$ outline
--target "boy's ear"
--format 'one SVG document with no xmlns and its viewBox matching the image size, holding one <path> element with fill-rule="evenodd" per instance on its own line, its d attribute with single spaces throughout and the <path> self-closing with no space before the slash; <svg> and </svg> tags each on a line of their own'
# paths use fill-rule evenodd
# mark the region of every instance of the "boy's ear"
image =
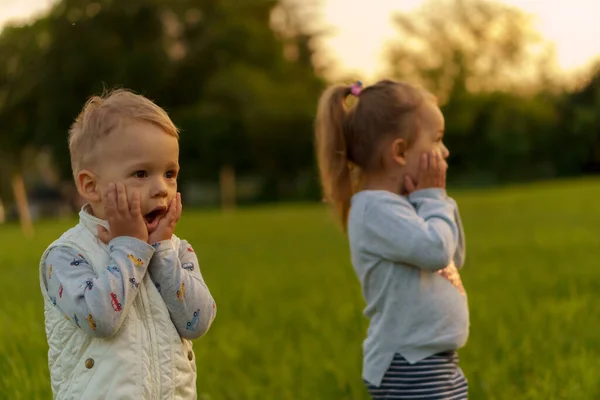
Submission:
<svg viewBox="0 0 600 400">
<path fill-rule="evenodd" d="M 402 166 L 406 166 L 406 152 L 408 149 L 407 143 L 404 139 L 398 138 L 393 141 L 391 147 L 392 155 L 392 159 L 398 164 Z"/>
<path fill-rule="evenodd" d="M 93 203 L 100 202 L 101 198 L 100 191 L 98 184 L 96 175 L 92 172 L 88 170 L 81 170 L 77 175 L 75 180 L 78 192 L 86 201 Z"/>
</svg>

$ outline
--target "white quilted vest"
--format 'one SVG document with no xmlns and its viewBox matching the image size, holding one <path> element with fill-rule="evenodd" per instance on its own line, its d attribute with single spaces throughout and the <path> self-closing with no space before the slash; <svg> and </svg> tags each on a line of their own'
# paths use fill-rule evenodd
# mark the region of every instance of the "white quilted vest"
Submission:
<svg viewBox="0 0 600 400">
<path fill-rule="evenodd" d="M 45 327 L 49 347 L 48 358 L 52 389 L 55 399 L 93 400 L 98 399 L 196 399 L 196 364 L 191 341 L 181 338 L 170 319 L 169 312 L 157 289 L 147 273 L 140 284 L 138 294 L 132 306 L 123 310 L 127 315 L 119 331 L 113 337 L 105 339 L 94 338 L 86 334 L 63 316 L 50 300 L 44 285 L 43 266 L 49 250 L 57 246 L 68 246 L 85 255 L 98 274 L 104 273 L 109 262 L 108 247 L 96 238 L 96 226 L 100 224 L 106 227 L 106 223 L 92 216 L 82 209 L 79 215 L 81 221 L 48 247 L 41 258 L 40 267 L 40 280 L 44 301 Z M 179 249 L 179 239 L 173 235 L 174 248 Z"/>
</svg>

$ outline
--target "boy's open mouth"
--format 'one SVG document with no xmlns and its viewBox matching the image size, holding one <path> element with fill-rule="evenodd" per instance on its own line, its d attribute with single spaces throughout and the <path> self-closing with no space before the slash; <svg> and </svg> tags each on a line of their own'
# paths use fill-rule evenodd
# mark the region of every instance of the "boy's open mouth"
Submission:
<svg viewBox="0 0 600 400">
<path fill-rule="evenodd" d="M 149 233 L 153 232 L 156 229 L 161 218 L 166 214 L 167 208 L 163 206 L 158 206 L 148 213 L 144 215 L 144 219 Z"/>
</svg>

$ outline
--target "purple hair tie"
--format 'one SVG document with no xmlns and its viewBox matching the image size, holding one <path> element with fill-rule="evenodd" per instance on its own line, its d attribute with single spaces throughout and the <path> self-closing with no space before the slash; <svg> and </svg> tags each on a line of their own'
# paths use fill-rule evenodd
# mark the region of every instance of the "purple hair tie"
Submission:
<svg viewBox="0 0 600 400">
<path fill-rule="evenodd" d="M 357 97 L 359 96 L 363 89 L 363 85 L 361 81 L 359 79 L 357 82 L 352 84 L 350 88 L 350 90 L 351 94 Z"/>
</svg>

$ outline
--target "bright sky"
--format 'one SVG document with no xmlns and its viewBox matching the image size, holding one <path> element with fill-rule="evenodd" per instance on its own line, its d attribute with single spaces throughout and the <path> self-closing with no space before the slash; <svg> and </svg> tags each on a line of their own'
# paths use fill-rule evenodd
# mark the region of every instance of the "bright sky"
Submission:
<svg viewBox="0 0 600 400">
<path fill-rule="evenodd" d="M 378 71 L 384 42 L 395 35 L 391 22 L 392 12 L 397 11 L 408 11 L 419 6 L 425 0 L 321 0 L 321 9 L 323 21 L 334 30 L 324 44 L 327 54 L 338 63 L 339 72 L 355 72 L 366 78 L 374 76 Z M 546 39 L 553 42 L 556 47 L 559 67 L 567 71 L 575 70 L 586 65 L 600 55 L 600 24 L 597 19 L 600 15 L 600 2 L 593 0 L 501 0 L 505 3 L 513 5 L 534 16 L 537 28 Z M 25 18 L 44 10 L 52 4 L 55 0 L 0 0 L 0 26 L 8 20 Z"/>
</svg>

